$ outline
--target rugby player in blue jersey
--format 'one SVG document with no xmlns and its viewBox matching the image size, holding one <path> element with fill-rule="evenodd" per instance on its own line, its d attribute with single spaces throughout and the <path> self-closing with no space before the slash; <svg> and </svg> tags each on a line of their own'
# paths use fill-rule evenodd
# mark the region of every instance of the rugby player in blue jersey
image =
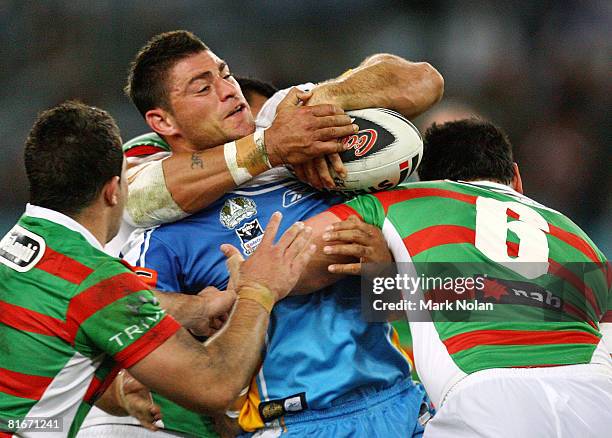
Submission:
<svg viewBox="0 0 612 438">
<path fill-rule="evenodd" d="M 323 156 L 340 150 L 341 146 L 335 139 L 355 129 L 342 110 L 381 106 L 397 110 L 408 117 L 415 117 L 440 99 L 443 86 L 441 76 L 429 64 L 409 62 L 392 55 L 375 55 L 337 80 L 279 92 L 264 105 L 257 119 L 258 131 L 242 94 L 225 63 L 191 33 L 180 31 L 155 36 L 139 53 L 131 69 L 128 92 L 151 128 L 162 137 L 147 137 L 129 145 L 126 154 L 131 158 L 154 154 L 132 172 L 130 208 L 132 220 L 150 225 L 170 220 L 185 219 L 136 234 L 126 252 L 126 258 L 157 276 L 157 288 L 198 292 L 203 285 L 226 289 L 228 277 L 218 245 L 231 242 L 248 257 L 264 236 L 262 231 L 275 208 L 282 210 L 288 224 L 320 213 L 337 200 L 295 180 L 282 164 L 302 165 L 297 172 L 317 186 L 330 186 L 327 158 L 338 171 L 342 169 L 336 158 Z M 347 278 L 330 287 L 310 294 L 291 297 L 278 304 L 273 313 L 262 365 L 239 409 L 239 423 L 245 431 L 300 436 L 408 436 L 423 433 L 418 421 L 425 394 L 410 379 L 410 364 L 397 345 L 397 340 L 389 324 L 367 324 L 360 319 L 359 283 Z M 157 398 L 165 413 L 165 429 L 182 434 L 206 436 L 205 422 L 188 424 L 192 419 L 187 412 L 179 413 Z M 317 287 L 319 278 L 302 280 L 301 292 L 310 292 Z"/>
</svg>

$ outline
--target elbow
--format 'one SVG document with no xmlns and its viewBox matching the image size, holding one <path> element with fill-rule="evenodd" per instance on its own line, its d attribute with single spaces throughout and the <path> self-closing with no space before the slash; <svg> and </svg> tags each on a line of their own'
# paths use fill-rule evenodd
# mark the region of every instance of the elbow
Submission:
<svg viewBox="0 0 612 438">
<path fill-rule="evenodd" d="M 432 105 L 440 101 L 443 96 L 444 92 L 444 79 L 440 72 L 430 64 L 426 62 L 422 63 L 423 75 L 429 83 L 430 95 L 433 100 Z"/>
<path fill-rule="evenodd" d="M 224 413 L 229 410 L 231 410 L 234 405 L 239 397 L 240 390 L 227 390 L 230 388 L 225 388 L 227 389 L 221 391 L 217 391 L 215 400 L 210 408 L 213 412 Z"/>
<path fill-rule="evenodd" d="M 444 93 L 444 78 L 432 65 L 426 62 L 419 62 L 406 66 L 404 78 L 408 78 L 402 86 L 398 87 L 401 90 L 397 100 L 399 102 L 397 110 L 407 117 L 412 118 L 421 114 L 440 101 Z"/>
<path fill-rule="evenodd" d="M 231 409 L 233 400 L 231 400 L 227 397 L 220 394 L 216 396 L 209 399 L 195 408 L 201 414 L 208 415 L 208 416 L 212 415 L 223 414 Z"/>
<path fill-rule="evenodd" d="M 369 66 L 376 64 L 384 67 L 395 66 L 401 65 L 408 62 L 399 56 L 387 53 L 378 53 L 373 55 L 369 56 L 361 63 L 360 67 Z"/>
<path fill-rule="evenodd" d="M 205 400 L 200 400 L 199 405 L 192 407 L 201 413 L 209 415 L 223 413 L 234 408 L 237 401 L 243 388 L 238 388 L 226 375 L 225 378 L 218 379 L 207 387 Z"/>
<path fill-rule="evenodd" d="M 141 200 L 145 195 L 143 188 L 130 186 L 128 193 L 128 198 L 124 214 L 124 218 L 129 225 L 136 227 L 140 227 L 144 228 L 156 225 L 151 219 L 146 208 L 143 208 L 143 204 Z"/>
</svg>

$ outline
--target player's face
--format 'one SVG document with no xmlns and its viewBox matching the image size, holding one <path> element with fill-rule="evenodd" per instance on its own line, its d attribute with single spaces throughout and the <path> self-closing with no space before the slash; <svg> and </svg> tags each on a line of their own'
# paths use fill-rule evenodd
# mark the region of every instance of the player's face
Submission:
<svg viewBox="0 0 612 438">
<path fill-rule="evenodd" d="M 238 84 L 231 74 L 226 63 L 210 51 L 204 51 L 179 61 L 171 70 L 169 95 L 173 119 L 180 135 L 198 149 L 211 147 L 241 138 L 254 132 L 255 126 L 253 116 Z"/>
</svg>

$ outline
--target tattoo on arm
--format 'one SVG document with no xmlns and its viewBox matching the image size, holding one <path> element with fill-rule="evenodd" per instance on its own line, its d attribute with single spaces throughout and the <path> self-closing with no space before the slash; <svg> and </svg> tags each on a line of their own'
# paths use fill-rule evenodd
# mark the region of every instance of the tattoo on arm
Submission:
<svg viewBox="0 0 612 438">
<path fill-rule="evenodd" d="M 200 155 L 200 152 L 193 152 L 191 158 L 191 169 L 195 169 L 196 167 L 202 169 L 203 169 L 203 161 Z"/>
</svg>

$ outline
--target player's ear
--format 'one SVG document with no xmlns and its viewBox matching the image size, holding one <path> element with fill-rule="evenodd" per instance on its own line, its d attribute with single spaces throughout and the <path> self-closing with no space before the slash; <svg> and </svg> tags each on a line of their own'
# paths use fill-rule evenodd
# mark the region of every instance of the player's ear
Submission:
<svg viewBox="0 0 612 438">
<path fill-rule="evenodd" d="M 177 133 L 176 125 L 174 119 L 170 113 L 160 108 L 155 108 L 150 110 L 145 113 L 145 119 L 148 125 L 157 133 L 163 136 L 171 136 Z"/>
<path fill-rule="evenodd" d="M 512 179 L 512 183 L 511 184 L 513 189 L 522 194 L 523 194 L 523 187 L 522 180 L 520 175 L 519 168 L 516 162 L 514 162 L 513 165 L 513 171 L 514 175 Z"/>
<path fill-rule="evenodd" d="M 122 193 L 121 192 L 121 181 L 119 176 L 114 176 L 105 184 L 102 190 L 102 195 L 106 204 L 112 207 L 116 206 L 121 200 Z"/>
</svg>

